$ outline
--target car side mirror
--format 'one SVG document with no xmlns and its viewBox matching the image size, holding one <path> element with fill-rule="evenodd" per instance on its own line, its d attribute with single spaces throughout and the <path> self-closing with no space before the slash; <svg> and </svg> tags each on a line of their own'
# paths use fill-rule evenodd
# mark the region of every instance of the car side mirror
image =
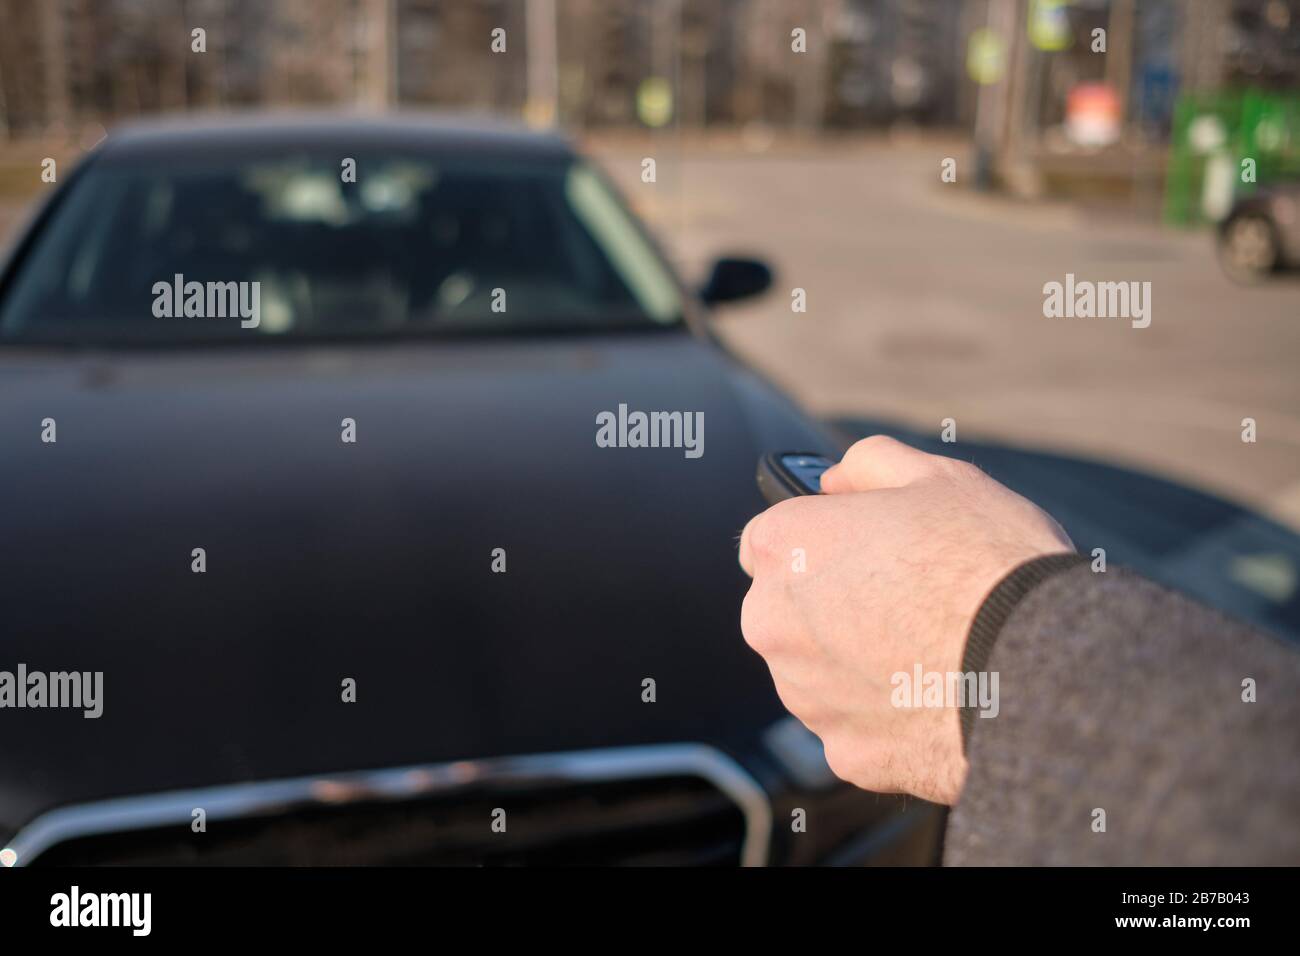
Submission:
<svg viewBox="0 0 1300 956">
<path fill-rule="evenodd" d="M 698 294 L 707 305 L 735 301 L 759 295 L 769 289 L 773 281 L 773 273 L 769 266 L 757 259 L 724 257 L 716 260 L 709 278 Z"/>
</svg>

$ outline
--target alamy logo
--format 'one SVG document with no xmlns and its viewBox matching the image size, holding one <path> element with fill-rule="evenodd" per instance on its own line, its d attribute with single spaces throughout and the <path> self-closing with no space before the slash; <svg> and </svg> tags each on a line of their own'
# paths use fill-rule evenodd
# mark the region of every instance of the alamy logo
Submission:
<svg viewBox="0 0 1300 956">
<path fill-rule="evenodd" d="M 699 458 L 704 454 L 703 412 L 628 411 L 627 404 L 619 404 L 617 412 L 601 411 L 596 416 L 597 431 L 596 440 L 597 447 L 644 448 L 682 448 L 686 458 Z"/>
<path fill-rule="evenodd" d="M 160 281 L 153 285 L 153 316 L 161 318 L 216 318 L 239 317 L 241 328 L 256 328 L 260 323 L 260 285 L 259 281 L 243 282 L 211 282 L 185 281 L 183 274 L 176 273 L 172 282 Z"/>
<path fill-rule="evenodd" d="M 16 672 L 0 671 L 0 708 L 63 708 L 84 709 L 83 718 L 98 719 L 103 713 L 103 672 L 54 672 L 28 671 L 25 664 L 19 662 Z"/>
<path fill-rule="evenodd" d="M 1151 322 L 1151 281 L 1094 282 L 1087 280 L 1076 281 L 1073 273 L 1067 273 L 1064 283 L 1054 281 L 1046 283 L 1043 288 L 1044 299 L 1043 314 L 1049 318 L 1129 318 L 1133 328 L 1147 328 Z"/>
<path fill-rule="evenodd" d="M 999 712 L 999 672 L 949 672 L 923 671 L 919 662 L 912 673 L 900 671 L 891 675 L 891 703 L 894 707 L 909 708 L 971 707 L 979 709 L 981 718 L 996 717 Z"/>
<path fill-rule="evenodd" d="M 51 898 L 50 925 L 56 927 L 130 927 L 134 936 L 148 936 L 151 931 L 151 893 L 82 893 L 77 885 L 72 885 L 69 893 L 56 893 Z"/>
</svg>

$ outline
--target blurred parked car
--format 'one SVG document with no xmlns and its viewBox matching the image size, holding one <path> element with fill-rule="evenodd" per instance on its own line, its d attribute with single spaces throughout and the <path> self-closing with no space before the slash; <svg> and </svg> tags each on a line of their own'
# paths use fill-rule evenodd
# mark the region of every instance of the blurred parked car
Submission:
<svg viewBox="0 0 1300 956">
<path fill-rule="evenodd" d="M 1300 267 L 1300 183 L 1287 183 L 1265 188 L 1237 201 L 1218 227 L 1218 245 L 1220 261 L 1228 274 L 1239 281 L 1256 282 L 1281 269 Z"/>
</svg>

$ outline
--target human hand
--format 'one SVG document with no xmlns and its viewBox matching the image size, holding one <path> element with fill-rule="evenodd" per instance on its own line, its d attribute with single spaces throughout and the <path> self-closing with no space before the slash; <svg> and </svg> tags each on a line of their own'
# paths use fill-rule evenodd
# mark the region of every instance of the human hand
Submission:
<svg viewBox="0 0 1300 956">
<path fill-rule="evenodd" d="M 741 537 L 739 560 L 754 580 L 742 606 L 741 625 L 746 640 L 767 662 L 784 705 L 823 741 L 829 766 L 839 777 L 871 791 L 910 793 L 939 803 L 955 803 L 967 773 L 956 707 L 898 707 L 891 702 L 895 673 L 960 673 L 968 631 L 985 597 L 1004 576 L 1028 559 L 1074 549 L 1064 531 L 1048 514 L 966 462 L 927 454 L 882 435 L 859 440 L 822 479 L 823 495 L 789 498 L 750 520 Z"/>
</svg>

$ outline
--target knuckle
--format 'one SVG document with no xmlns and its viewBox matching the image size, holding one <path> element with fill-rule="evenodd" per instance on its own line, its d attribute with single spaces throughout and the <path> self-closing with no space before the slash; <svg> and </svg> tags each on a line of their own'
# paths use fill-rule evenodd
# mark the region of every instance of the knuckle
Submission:
<svg viewBox="0 0 1300 956">
<path fill-rule="evenodd" d="M 862 457 L 873 456 L 894 451 L 902 444 L 888 435 L 876 434 L 858 440 L 849 448 L 844 457 L 844 461 L 855 460 Z"/>
<path fill-rule="evenodd" d="M 742 602 L 741 615 L 741 630 L 745 641 L 753 650 L 761 655 L 768 653 L 775 647 L 775 633 L 772 627 L 770 615 L 763 609 L 757 587 L 752 586 Z"/>
<path fill-rule="evenodd" d="M 942 462 L 941 468 L 944 475 L 953 479 L 964 482 L 980 480 L 984 477 L 983 471 L 971 462 L 963 459 L 943 458 L 938 460 Z"/>
<path fill-rule="evenodd" d="M 770 557 L 781 551 L 789 525 L 788 510 L 785 506 L 791 501 L 782 501 L 754 519 L 750 528 L 750 547 L 756 555 Z"/>
<path fill-rule="evenodd" d="M 771 553 L 774 536 L 774 531 L 771 526 L 772 520 L 769 512 L 765 512 L 751 519 L 747 532 L 747 540 L 750 551 L 756 556 L 766 556 Z"/>
<path fill-rule="evenodd" d="M 788 681 L 782 680 L 774 674 L 774 683 L 778 696 L 786 710 L 798 719 L 809 732 L 816 734 L 824 713 L 815 694 Z"/>
<path fill-rule="evenodd" d="M 852 757 L 851 748 L 845 747 L 834 735 L 823 739 L 824 760 L 834 775 L 845 782 L 854 782 L 856 764 Z"/>
<path fill-rule="evenodd" d="M 902 443 L 892 436 L 883 434 L 874 434 L 863 439 L 858 443 L 864 446 L 883 449 L 888 448 L 895 448 L 902 447 Z"/>
<path fill-rule="evenodd" d="M 967 460 L 945 456 L 936 456 L 935 463 L 938 468 L 950 474 L 958 476 L 966 476 L 974 467 Z"/>
<path fill-rule="evenodd" d="M 790 687 L 777 675 L 773 673 L 773 686 L 778 698 L 785 709 L 789 712 L 802 720 L 802 716 L 799 712 L 798 702 Z"/>
</svg>

